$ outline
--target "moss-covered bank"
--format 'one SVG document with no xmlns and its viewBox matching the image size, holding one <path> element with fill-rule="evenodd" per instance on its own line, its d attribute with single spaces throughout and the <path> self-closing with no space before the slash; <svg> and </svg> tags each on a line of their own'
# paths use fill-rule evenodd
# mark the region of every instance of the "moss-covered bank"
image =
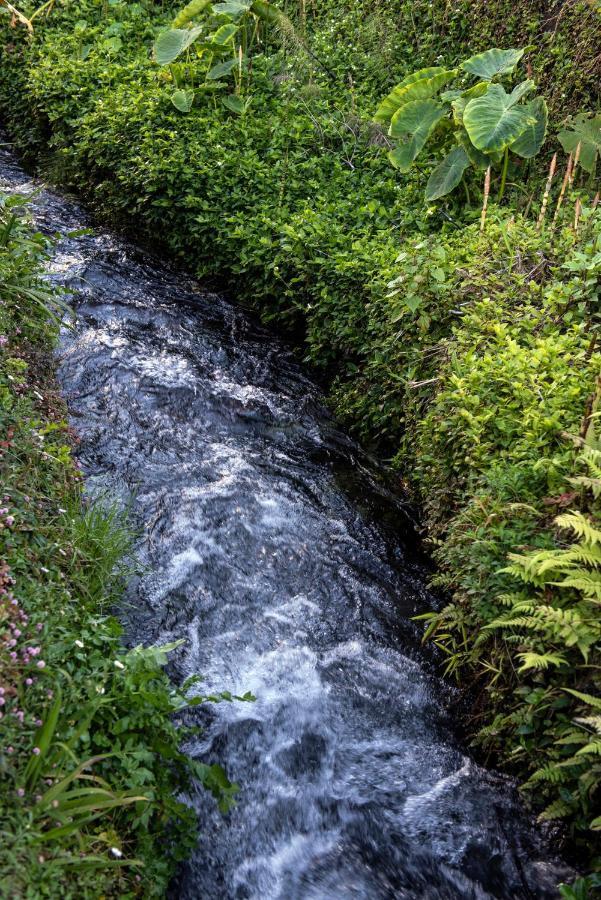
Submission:
<svg viewBox="0 0 601 900">
<path fill-rule="evenodd" d="M 101 216 L 134 226 L 201 276 L 226 278 L 239 297 L 281 327 L 303 333 L 306 356 L 329 378 L 333 407 L 365 440 L 391 456 L 420 499 L 451 605 L 431 622 L 430 632 L 449 655 L 449 669 L 475 686 L 478 698 L 470 728 L 495 759 L 530 781 L 530 797 L 547 818 L 562 818 L 596 867 L 600 772 L 585 734 L 596 725 L 589 698 L 599 698 L 597 553 L 575 548 L 553 521 L 566 508 L 580 511 L 591 529 L 597 519 L 594 456 L 582 461 L 578 439 L 587 434 L 591 446 L 599 359 L 596 339 L 601 217 L 593 202 L 596 184 L 578 173 L 554 227 L 550 227 L 561 178 L 555 179 L 545 228 L 537 228 L 545 173 L 557 143 L 553 136 L 565 112 L 596 107 L 599 87 L 599 13 L 594 3 L 416 2 L 288 3 L 288 9 L 323 65 L 266 32 L 243 84 L 251 103 L 240 117 L 208 93 L 198 95 L 189 113 L 178 112 L 171 103 L 171 75 L 154 64 L 150 50 L 157 33 L 174 17 L 175 5 L 63 0 L 37 25 L 32 39 L 9 27 L 3 29 L 0 104 L 20 149 L 39 162 L 48 174 L 84 192 Z M 523 74 L 532 74 L 550 105 L 552 128 L 538 163 L 511 165 L 507 201 L 497 206 L 495 175 L 486 228 L 480 232 L 481 184 L 469 181 L 470 203 L 462 195 L 431 209 L 423 206 L 423 174 L 402 178 L 386 162 L 386 137 L 371 121 L 380 96 L 410 70 L 441 62 L 452 64 L 474 51 L 498 45 L 531 46 L 523 61 Z M 509 552 L 568 550 L 579 577 L 569 582 L 547 561 L 553 580 L 538 571 L 504 570 Z"/>
</svg>

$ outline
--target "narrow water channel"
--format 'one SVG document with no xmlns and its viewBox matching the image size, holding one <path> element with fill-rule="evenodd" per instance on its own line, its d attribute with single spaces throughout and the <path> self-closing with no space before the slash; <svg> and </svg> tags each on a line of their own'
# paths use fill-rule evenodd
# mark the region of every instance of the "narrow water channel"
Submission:
<svg viewBox="0 0 601 900">
<path fill-rule="evenodd" d="M 52 278 L 72 290 L 78 319 L 75 331 L 63 334 L 60 377 L 81 442 L 79 454 L 90 489 L 104 489 L 130 503 L 142 536 L 137 549 L 145 571 L 131 586 L 124 615 L 133 642 L 163 642 L 185 638 L 172 666 L 177 678 L 203 672 L 208 690 L 253 691 L 256 702 L 224 704 L 194 712 L 205 731 L 186 748 L 199 759 L 221 762 L 241 787 L 237 808 L 224 818 L 201 789 L 188 800 L 200 810 L 199 846 L 172 886 L 172 897 L 206 900 L 346 900 L 350 898 L 554 898 L 562 869 L 521 807 L 511 782 L 474 764 L 453 733 L 453 706 L 457 699 L 419 654 L 419 631 L 409 618 L 431 604 L 404 500 L 389 491 L 379 472 L 329 417 L 319 390 L 276 336 L 256 327 L 241 310 L 108 232 L 61 239 L 52 264 Z M 64 234 L 89 224 L 80 206 L 54 192 L 41 191 L 34 204 L 41 227 Z M 30 192 L 34 186 L 7 151 L 0 151 L 0 187 Z"/>
</svg>

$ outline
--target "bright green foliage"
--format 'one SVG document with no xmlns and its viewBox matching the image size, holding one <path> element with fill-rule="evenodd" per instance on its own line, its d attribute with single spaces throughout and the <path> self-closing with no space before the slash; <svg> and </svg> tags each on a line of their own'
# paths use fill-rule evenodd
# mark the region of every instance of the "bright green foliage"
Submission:
<svg viewBox="0 0 601 900">
<path fill-rule="evenodd" d="M 122 514 L 82 500 L 81 475 L 71 459 L 71 440 L 53 371 L 52 351 L 58 330 L 57 314 L 68 310 L 63 298 L 41 277 L 49 243 L 23 222 L 23 199 L 0 197 L 0 464 L 2 487 L 0 512 L 0 668 L 2 744 L 0 748 L 0 806 L 2 810 L 2 839 L 0 843 L 0 895 L 8 897 L 125 897 L 141 891 L 148 897 L 163 896 L 172 869 L 192 844 L 196 827 L 194 812 L 176 798 L 196 778 L 213 792 L 221 806 L 228 806 L 236 790 L 219 767 L 200 766 L 178 751 L 186 730 L 176 728 L 172 715 L 205 699 L 189 697 L 192 681 L 175 689 L 162 670 L 173 647 L 123 649 L 119 623 L 109 614 L 131 569 L 131 537 Z"/>
<path fill-rule="evenodd" d="M 536 87 L 530 79 L 520 83 L 508 94 L 500 83 L 492 83 L 493 78 L 512 73 L 525 51 L 490 49 L 459 64 L 462 70 L 481 79 L 478 83 L 467 88 L 446 90 L 437 102 L 431 98 L 458 75 L 459 70 L 446 70 L 438 67 L 421 70 L 407 77 L 382 101 L 375 114 L 376 121 L 389 123 L 389 136 L 403 142 L 389 153 L 390 162 L 404 173 L 408 172 L 417 156 L 431 137 L 436 136 L 440 150 L 455 145 L 432 172 L 425 191 L 426 202 L 432 202 L 452 192 L 462 181 L 467 168 L 485 169 L 499 164 L 501 157 L 505 157 L 501 194 L 504 190 L 508 154 L 510 150 L 520 157 L 531 158 L 539 152 L 544 142 L 547 125 L 547 105 L 541 97 L 521 104 L 524 97 Z"/>
</svg>

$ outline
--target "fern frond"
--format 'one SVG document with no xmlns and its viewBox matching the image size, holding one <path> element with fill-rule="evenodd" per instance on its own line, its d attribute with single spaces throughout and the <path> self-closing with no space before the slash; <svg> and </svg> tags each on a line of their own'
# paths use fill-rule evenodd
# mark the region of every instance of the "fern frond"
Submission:
<svg viewBox="0 0 601 900">
<path fill-rule="evenodd" d="M 552 764 L 536 770 L 528 780 L 527 785 L 541 781 L 552 783 L 560 783 L 565 781 L 570 777 L 568 772 L 559 768 Z"/>
<path fill-rule="evenodd" d="M 576 756 L 588 755 L 592 754 L 601 756 L 601 740 L 596 740 L 590 742 L 581 748 L 576 752 Z"/>
<path fill-rule="evenodd" d="M 565 688 L 564 690 L 578 699 L 582 701 L 588 705 L 595 707 L 593 708 L 601 709 L 601 698 L 569 688 Z"/>
<path fill-rule="evenodd" d="M 571 530 L 580 537 L 593 545 L 601 543 L 601 530 L 595 528 L 590 520 L 579 511 L 572 511 L 556 517 L 555 524 L 559 527 Z"/>
<path fill-rule="evenodd" d="M 538 817 L 538 821 L 546 821 L 565 817 L 572 812 L 572 806 L 562 799 L 558 799 L 549 804 Z"/>
<path fill-rule="evenodd" d="M 581 591 L 587 599 L 595 601 L 601 601 L 601 573 L 597 572 L 588 572 L 581 570 L 568 576 L 561 581 L 550 582 L 551 585 L 564 588 L 572 588 Z"/>
<path fill-rule="evenodd" d="M 533 652 L 518 653 L 518 657 L 523 660 L 522 664 L 519 669 L 520 673 L 529 669 L 542 670 L 546 670 L 550 667 L 558 667 L 566 664 L 565 658 L 559 654 L 549 653 L 540 654 Z"/>
</svg>

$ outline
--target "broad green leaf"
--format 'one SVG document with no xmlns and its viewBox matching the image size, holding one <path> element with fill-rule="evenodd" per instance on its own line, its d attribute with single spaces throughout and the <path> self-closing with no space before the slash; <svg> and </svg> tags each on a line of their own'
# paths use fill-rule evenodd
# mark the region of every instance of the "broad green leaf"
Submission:
<svg viewBox="0 0 601 900">
<path fill-rule="evenodd" d="M 459 97 L 452 102 L 453 113 L 456 124 L 463 125 L 463 115 L 466 107 L 470 100 L 476 97 L 482 96 L 487 92 L 490 85 L 488 82 L 480 82 L 461 93 Z"/>
<path fill-rule="evenodd" d="M 155 43 L 154 50 L 156 62 L 161 66 L 168 65 L 175 61 L 197 38 L 203 29 L 199 26 L 191 29 L 172 29 L 162 32 L 158 37 Z"/>
<path fill-rule="evenodd" d="M 565 152 L 575 153 L 577 147 L 580 142 L 579 163 L 585 171 L 593 174 L 595 170 L 597 157 L 601 155 L 601 113 L 591 118 L 588 113 L 581 113 L 572 119 L 568 120 L 567 127 L 558 133 L 558 138 Z"/>
<path fill-rule="evenodd" d="M 230 73 L 239 63 L 237 59 L 233 58 L 224 61 L 212 67 L 206 74 L 206 78 L 210 80 L 216 80 Z"/>
<path fill-rule="evenodd" d="M 209 9 L 211 4 L 210 0 L 191 0 L 178 14 L 173 21 L 172 26 L 174 28 L 182 28 L 189 23 L 192 19 L 196 18 L 204 12 L 204 11 Z"/>
<path fill-rule="evenodd" d="M 246 106 L 242 98 L 236 95 L 229 95 L 228 97 L 222 98 L 222 102 L 225 107 L 236 114 L 241 115 L 245 110 Z"/>
<path fill-rule="evenodd" d="M 457 142 L 463 147 L 467 154 L 471 164 L 478 170 L 484 171 L 490 166 L 501 161 L 502 155 L 498 154 L 485 153 L 474 147 L 464 129 L 456 133 Z"/>
<path fill-rule="evenodd" d="M 548 117 L 547 105 L 544 99 L 539 97 L 526 104 L 524 108 L 527 114 L 534 119 L 534 123 L 527 126 L 525 131 L 510 146 L 511 151 L 523 158 L 529 159 L 538 154 L 545 140 Z"/>
<path fill-rule="evenodd" d="M 410 166 L 425 144 L 428 138 L 448 108 L 434 99 L 411 101 L 403 106 L 393 115 L 389 134 L 393 137 L 399 139 L 409 138 L 409 142 L 398 148 L 389 155 L 391 162 L 403 172 L 409 171 Z"/>
<path fill-rule="evenodd" d="M 535 119 L 526 112 L 526 108 L 513 105 L 512 99 L 499 84 L 493 84 L 483 96 L 472 99 L 466 106 L 463 117 L 464 125 L 471 141 L 477 149 L 485 151 L 502 151 L 517 139 Z"/>
<path fill-rule="evenodd" d="M 409 101 L 427 99 L 431 97 L 443 86 L 456 76 L 458 70 L 447 70 L 441 67 L 430 67 L 414 73 L 408 76 L 398 85 L 389 94 L 380 104 L 373 119 L 380 122 L 388 122 L 399 108 Z"/>
<path fill-rule="evenodd" d="M 225 15 L 231 16 L 233 18 L 237 18 L 249 10 L 252 2 L 252 0 L 223 0 L 225 1 L 213 4 L 213 10 L 214 14 Z"/>
<path fill-rule="evenodd" d="M 510 97 L 513 105 L 517 104 L 524 96 L 536 87 L 534 82 L 530 79 L 526 79 L 515 87 L 511 92 Z"/>
<path fill-rule="evenodd" d="M 239 26 L 229 23 L 221 26 L 213 33 L 207 37 L 212 44 L 218 44 L 223 45 L 229 42 L 237 32 Z"/>
<path fill-rule="evenodd" d="M 188 113 L 192 107 L 194 99 L 194 90 L 178 89 L 171 95 L 171 102 L 176 109 L 183 113 Z"/>
<path fill-rule="evenodd" d="M 460 183 L 464 172 L 470 163 L 468 156 L 463 147 L 459 146 L 452 150 L 433 171 L 427 183 L 425 196 L 426 202 L 432 202 L 449 193 Z"/>
<path fill-rule="evenodd" d="M 461 68 L 468 73 L 489 81 L 496 76 L 511 73 L 524 54 L 524 49 L 504 49 L 493 48 L 473 56 L 460 64 Z"/>
</svg>

